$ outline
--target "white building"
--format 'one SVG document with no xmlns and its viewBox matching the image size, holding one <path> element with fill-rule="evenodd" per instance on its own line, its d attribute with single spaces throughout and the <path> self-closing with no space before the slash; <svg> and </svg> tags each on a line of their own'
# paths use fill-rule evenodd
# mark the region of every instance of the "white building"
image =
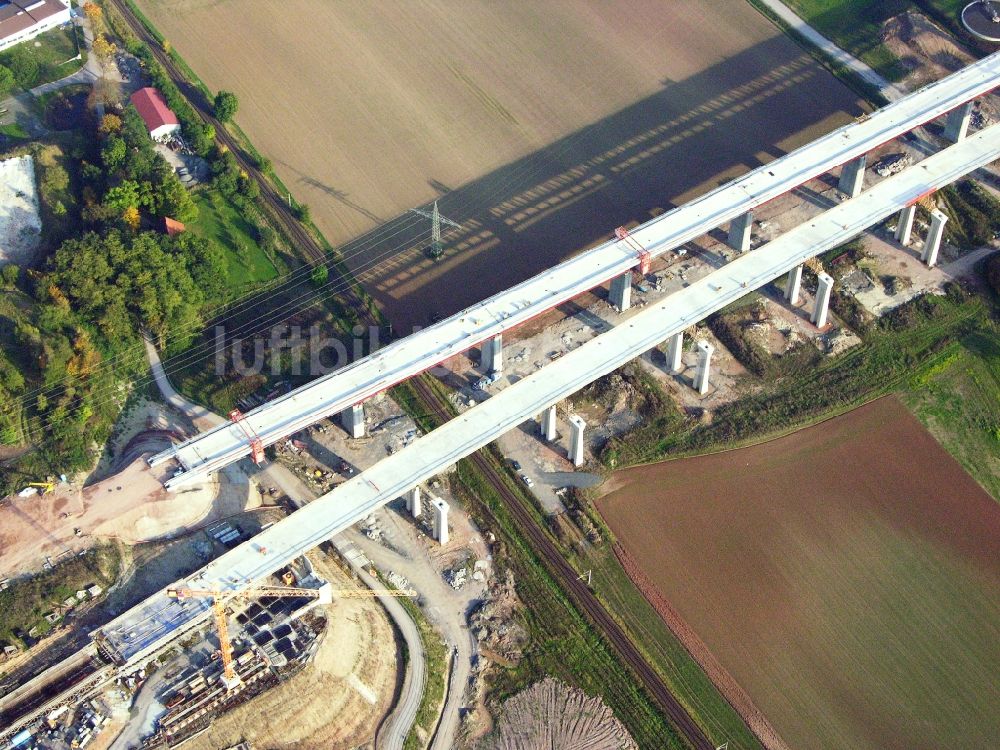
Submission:
<svg viewBox="0 0 1000 750">
<path fill-rule="evenodd" d="M 44 32 L 70 22 L 70 0 L 0 0 L 0 52 L 21 42 L 31 39 Z"/>
<path fill-rule="evenodd" d="M 130 96 L 130 100 L 144 122 L 151 137 L 154 141 L 164 141 L 172 134 L 180 132 L 181 128 L 177 117 L 168 106 L 164 97 L 156 88 L 147 87 L 138 90 Z"/>
</svg>

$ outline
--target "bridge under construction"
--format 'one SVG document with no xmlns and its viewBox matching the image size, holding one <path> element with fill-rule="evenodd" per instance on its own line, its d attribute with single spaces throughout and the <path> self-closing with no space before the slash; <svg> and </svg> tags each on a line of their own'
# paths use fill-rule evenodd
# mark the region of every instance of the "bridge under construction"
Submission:
<svg viewBox="0 0 1000 750">
<path fill-rule="evenodd" d="M 744 295 L 788 274 L 795 279 L 805 261 L 842 243 L 896 212 L 912 222 L 912 208 L 919 199 L 1000 158 L 1000 125 L 968 133 L 972 101 L 1000 85 L 1000 57 L 997 53 L 660 217 L 521 284 L 245 415 L 240 421 L 211 430 L 150 459 L 153 464 L 176 460 L 178 471 L 168 483 L 170 490 L 194 481 L 327 416 L 353 408 L 363 400 L 466 349 L 487 342 L 487 351 L 499 352 L 501 333 L 610 279 L 613 301 L 623 312 L 611 329 L 517 382 L 380 462 L 215 560 L 177 586 L 234 593 L 254 584 L 375 510 L 587 385 Z M 126 669 L 139 664 L 175 638 L 204 622 L 211 612 L 205 601 L 172 599 L 164 589 L 93 633 L 95 640 L 106 657 Z M 628 311 L 632 269 L 646 270 L 648 261 L 728 222 L 730 243 L 740 256 L 657 303 Z M 845 200 L 753 251 L 748 251 L 753 209 L 838 166 Z M 862 187 L 867 152 L 942 115 L 950 145 L 864 191 Z M 932 223 L 924 258 L 932 265 L 941 236 Z M 825 317 L 827 300 L 820 293 L 814 314 Z M 34 709 L 12 725 L 15 731 L 38 713 Z M 4 727 L 0 739 L 12 730 Z"/>
</svg>

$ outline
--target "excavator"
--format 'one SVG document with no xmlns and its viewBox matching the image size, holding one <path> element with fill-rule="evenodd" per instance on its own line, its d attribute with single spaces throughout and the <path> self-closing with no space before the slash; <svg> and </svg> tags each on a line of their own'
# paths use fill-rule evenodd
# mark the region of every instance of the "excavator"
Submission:
<svg viewBox="0 0 1000 750">
<path fill-rule="evenodd" d="M 291 586 L 295 579 L 291 572 L 287 571 L 280 578 L 287 586 L 257 585 L 238 591 L 225 591 L 209 589 L 171 588 L 167 590 L 168 596 L 175 599 L 203 598 L 211 600 L 215 625 L 219 639 L 223 671 L 222 681 L 229 691 L 240 685 L 240 679 L 233 665 L 233 648 L 229 633 L 228 608 L 231 604 L 263 598 L 303 598 L 316 599 L 322 604 L 330 603 L 333 598 L 350 599 L 371 598 L 383 595 L 394 597 L 412 597 L 416 595 L 416 591 L 397 589 L 332 589 L 328 586 L 317 588 L 304 588 Z"/>
</svg>

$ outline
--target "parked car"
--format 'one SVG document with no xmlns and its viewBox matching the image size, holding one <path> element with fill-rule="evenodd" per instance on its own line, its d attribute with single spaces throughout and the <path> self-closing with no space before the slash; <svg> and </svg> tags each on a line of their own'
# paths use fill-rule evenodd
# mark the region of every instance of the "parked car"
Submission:
<svg viewBox="0 0 1000 750">
<path fill-rule="evenodd" d="M 520 471 L 521 469 L 521 465 L 518 460 L 511 459 L 510 464 L 514 471 Z"/>
<path fill-rule="evenodd" d="M 532 479 L 524 474 L 520 474 L 520 478 L 524 483 L 529 488 L 533 487 L 534 483 Z"/>
</svg>

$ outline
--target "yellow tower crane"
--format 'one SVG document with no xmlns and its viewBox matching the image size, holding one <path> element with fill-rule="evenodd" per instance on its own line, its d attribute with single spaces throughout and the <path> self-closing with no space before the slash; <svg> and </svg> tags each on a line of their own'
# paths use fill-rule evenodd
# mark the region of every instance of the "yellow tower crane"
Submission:
<svg viewBox="0 0 1000 750">
<path fill-rule="evenodd" d="M 318 599 L 322 603 L 329 603 L 333 598 L 348 599 L 372 598 L 377 596 L 412 597 L 417 593 L 412 590 L 390 589 L 331 589 L 328 585 L 317 589 L 285 586 L 257 585 L 238 591 L 230 591 L 207 589 L 177 588 L 168 588 L 167 596 L 180 600 L 191 598 L 202 598 L 211 599 L 215 624 L 219 639 L 223 670 L 223 682 L 230 691 L 239 684 L 240 680 L 233 666 L 233 647 L 230 639 L 227 610 L 229 604 L 263 598 L 301 598 Z M 287 575 L 282 579 L 288 581 Z"/>
</svg>

